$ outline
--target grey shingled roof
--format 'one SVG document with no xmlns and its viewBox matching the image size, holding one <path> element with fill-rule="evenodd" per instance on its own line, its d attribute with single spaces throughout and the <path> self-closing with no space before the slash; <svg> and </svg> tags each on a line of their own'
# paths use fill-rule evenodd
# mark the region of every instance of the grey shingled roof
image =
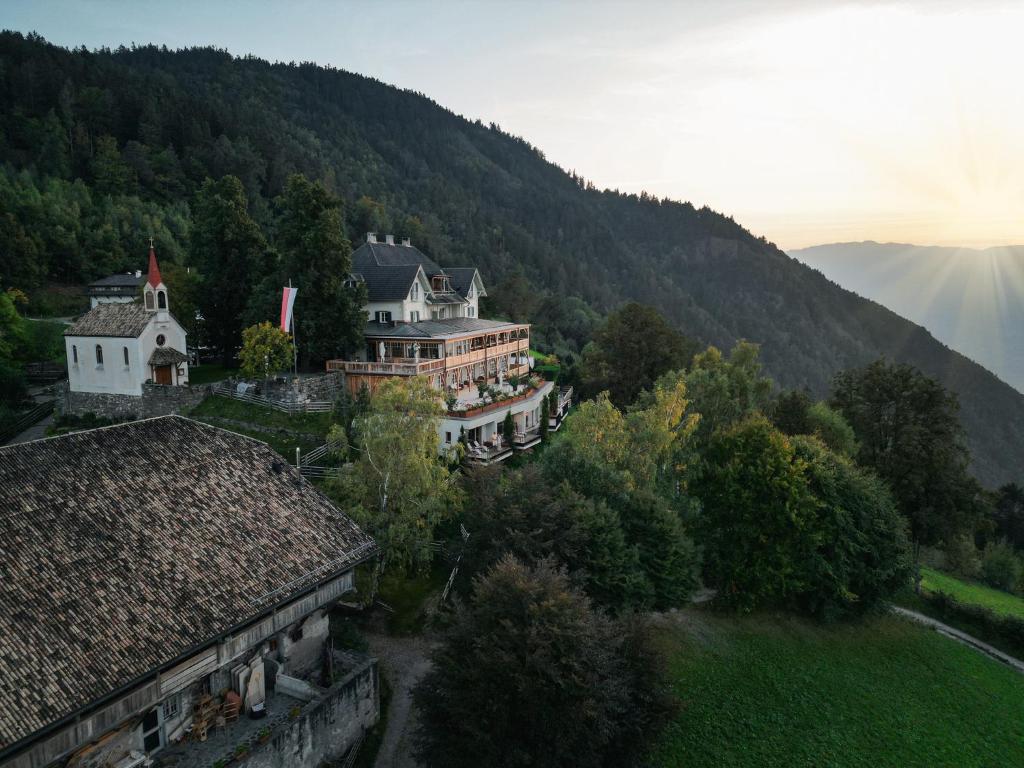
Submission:
<svg viewBox="0 0 1024 768">
<path fill-rule="evenodd" d="M 469 288 L 472 284 L 474 276 L 479 272 L 475 267 L 459 267 L 457 268 L 448 268 L 444 271 L 449 275 L 452 287 L 461 297 L 466 298 Z"/>
<path fill-rule="evenodd" d="M 155 348 L 147 364 L 156 366 L 174 364 L 188 361 L 187 355 L 171 347 L 159 347 Z"/>
<path fill-rule="evenodd" d="M 369 338 L 435 338 L 464 335 L 468 333 L 500 330 L 514 327 L 523 324 L 476 318 L 447 318 L 449 319 L 426 320 L 415 322 L 405 322 L 392 325 L 387 323 L 367 322 L 365 336 Z"/>
<path fill-rule="evenodd" d="M 390 266 L 380 266 L 370 264 L 360 267 L 357 271 L 367 286 L 367 297 L 369 302 L 394 301 L 400 301 L 407 297 L 421 266 L 417 264 Z"/>
<path fill-rule="evenodd" d="M 147 279 L 146 275 L 137 276 L 132 272 L 127 274 L 117 274 L 104 277 L 90 283 L 88 288 L 109 288 L 113 287 L 136 288 L 140 287 L 145 283 Z"/>
<path fill-rule="evenodd" d="M 129 303 L 107 303 L 99 304 L 80 317 L 77 321 L 64 331 L 65 336 L 127 337 L 136 339 L 148 324 L 153 315 L 137 302 Z"/>
<path fill-rule="evenodd" d="M 361 272 L 368 266 L 391 267 L 413 265 L 422 266 L 428 277 L 446 273 L 439 265 L 415 246 L 393 245 L 378 243 L 365 243 L 352 253 L 353 272 Z"/>
<path fill-rule="evenodd" d="M 0 448 L 0 697 L 0 750 L 204 644 L 376 550 L 371 538 L 269 447 L 258 441 L 180 417 L 168 416 Z"/>
</svg>

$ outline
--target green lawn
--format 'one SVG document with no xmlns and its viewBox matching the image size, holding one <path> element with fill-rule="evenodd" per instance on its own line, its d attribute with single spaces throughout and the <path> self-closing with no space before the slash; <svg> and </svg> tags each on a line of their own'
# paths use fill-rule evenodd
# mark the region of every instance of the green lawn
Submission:
<svg viewBox="0 0 1024 768">
<path fill-rule="evenodd" d="M 207 398 L 198 406 L 192 410 L 191 415 L 197 418 L 212 417 L 222 419 L 231 419 L 261 426 L 283 429 L 307 435 L 325 438 L 331 424 L 331 413 L 307 413 L 291 415 L 287 413 L 255 404 L 219 395 L 214 395 Z"/>
<path fill-rule="evenodd" d="M 320 440 L 303 435 L 283 431 L 267 432 L 251 428 L 211 416 L 198 416 L 193 413 L 192 417 L 201 422 L 230 431 L 252 437 L 267 444 L 276 451 L 290 463 L 295 465 L 295 448 L 299 447 L 304 454 L 323 444 Z"/>
<path fill-rule="evenodd" d="M 742 618 L 722 617 L 691 608 L 662 633 L 670 655 L 669 670 L 682 708 L 654 748 L 649 764 L 655 768 L 717 766 L 863 766 L 867 768 L 918 766 L 1024 766 L 1024 676 L 939 634 L 893 617 L 877 617 L 858 624 L 825 627 L 794 618 L 762 615 Z"/>
<path fill-rule="evenodd" d="M 218 364 L 203 364 L 199 366 L 189 366 L 189 383 L 193 385 L 199 385 L 218 382 L 228 378 L 238 373 L 238 369 L 233 367 L 229 367 Z"/>
<path fill-rule="evenodd" d="M 1013 616 L 1024 619 L 1024 598 L 980 584 L 962 580 L 948 574 L 922 566 L 922 588 L 929 592 L 943 592 L 951 596 L 960 603 L 979 605 L 999 614 Z"/>
</svg>

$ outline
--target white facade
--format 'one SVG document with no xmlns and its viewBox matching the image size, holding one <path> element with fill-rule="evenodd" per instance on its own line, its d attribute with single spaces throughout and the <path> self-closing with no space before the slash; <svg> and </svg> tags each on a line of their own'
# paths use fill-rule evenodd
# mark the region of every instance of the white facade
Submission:
<svg viewBox="0 0 1024 768">
<path fill-rule="evenodd" d="M 458 440 L 463 430 L 479 442 L 489 442 L 500 433 L 502 424 L 507 414 L 511 412 L 516 423 L 516 431 L 526 433 L 538 428 L 541 415 L 543 399 L 548 396 L 555 385 L 551 382 L 545 382 L 526 399 L 504 406 L 500 403 L 483 411 L 479 414 L 462 417 L 447 416 L 443 419 L 439 428 L 439 439 L 442 450 L 452 447 Z"/>
<path fill-rule="evenodd" d="M 157 283 L 147 282 L 144 288 L 142 305 L 134 312 L 113 307 L 131 302 L 101 300 L 68 331 L 74 335 L 65 335 L 66 354 L 70 390 L 81 392 L 141 396 L 143 384 L 148 381 L 170 385 L 184 385 L 188 383 L 188 363 L 183 360 L 162 360 L 158 365 L 151 364 L 154 354 L 163 349 L 165 356 L 181 359 L 187 350 L 185 330 L 170 313 L 167 288 L 161 279 L 154 252 L 150 250 L 150 274 Z M 148 315 L 140 326 L 140 312 Z"/>
<path fill-rule="evenodd" d="M 150 357 L 157 348 L 166 347 L 181 351 L 186 348 L 186 334 L 174 318 L 165 312 L 161 320 L 155 312 L 150 322 L 138 337 L 86 336 L 65 336 L 65 342 L 68 365 L 69 387 L 74 391 L 141 396 L 143 383 L 155 379 L 156 374 L 149 364 Z M 188 383 L 188 365 L 184 362 L 170 366 L 170 385 L 183 385 Z"/>
</svg>

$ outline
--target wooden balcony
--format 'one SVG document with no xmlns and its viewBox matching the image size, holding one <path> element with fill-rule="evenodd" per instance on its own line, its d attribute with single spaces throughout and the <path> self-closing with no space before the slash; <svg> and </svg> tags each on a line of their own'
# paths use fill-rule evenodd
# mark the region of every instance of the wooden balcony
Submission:
<svg viewBox="0 0 1024 768">
<path fill-rule="evenodd" d="M 391 376 L 413 376 L 439 372 L 445 369 L 445 359 L 417 360 L 410 358 L 393 358 L 385 361 L 352 361 L 335 359 L 327 361 L 326 366 L 327 371 L 342 371 L 348 374 L 390 375 Z"/>
</svg>

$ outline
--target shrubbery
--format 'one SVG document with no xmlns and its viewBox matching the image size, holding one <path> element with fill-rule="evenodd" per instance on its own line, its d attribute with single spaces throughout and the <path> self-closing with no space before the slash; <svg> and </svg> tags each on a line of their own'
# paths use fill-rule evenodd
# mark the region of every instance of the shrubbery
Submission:
<svg viewBox="0 0 1024 768">
<path fill-rule="evenodd" d="M 1009 592 L 1017 590 L 1020 584 L 1024 567 L 1020 558 L 1005 541 L 989 543 L 982 555 L 980 572 L 983 581 L 990 586 Z"/>
<path fill-rule="evenodd" d="M 999 646 L 1007 652 L 1020 657 L 1024 657 L 1024 619 L 1013 616 L 999 614 L 983 606 L 960 602 L 947 593 L 939 591 L 920 594 L 925 612 L 934 617 L 947 622 L 983 640 Z"/>
<path fill-rule="evenodd" d="M 763 417 L 755 417 L 714 435 L 705 453 L 706 469 L 693 488 L 703 503 L 697 529 L 709 579 L 720 589 L 720 601 L 748 611 L 763 605 L 788 605 L 827 618 L 868 610 L 904 584 L 910 572 L 905 527 L 885 486 L 843 457 L 830 452 L 814 438 L 786 438 Z"/>
</svg>

